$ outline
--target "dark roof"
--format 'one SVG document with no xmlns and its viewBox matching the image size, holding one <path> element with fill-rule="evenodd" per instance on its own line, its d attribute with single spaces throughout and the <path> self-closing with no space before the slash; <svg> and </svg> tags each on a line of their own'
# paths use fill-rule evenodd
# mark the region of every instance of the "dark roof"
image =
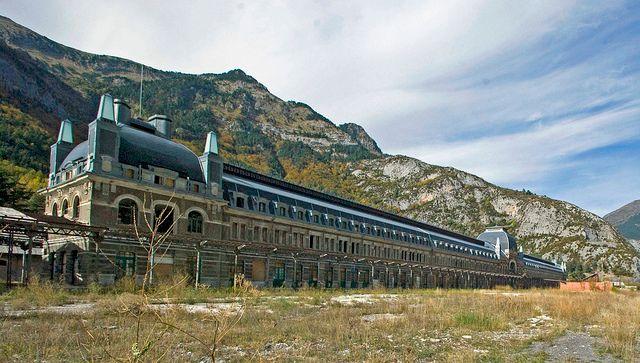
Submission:
<svg viewBox="0 0 640 363">
<path fill-rule="evenodd" d="M 205 181 L 198 157 L 190 150 L 183 145 L 145 131 L 126 125 L 119 125 L 120 129 L 120 137 L 119 162 L 133 166 L 141 166 L 145 167 L 152 166 L 160 167 L 178 172 L 181 178 L 189 178 L 194 181 L 203 182 Z M 77 160 L 86 158 L 88 154 L 88 141 L 83 141 L 74 148 L 64 160 L 61 165 L 60 169 L 65 168 L 69 164 Z"/>
<path fill-rule="evenodd" d="M 422 222 L 417 221 L 377 209 L 348 200 L 294 184 L 251 171 L 237 166 L 224 163 L 224 173 L 248 179 L 264 184 L 284 190 L 338 205 L 344 207 L 354 209 L 366 213 L 391 220 L 445 235 L 481 246 L 485 246 L 483 242 L 465 235 L 450 231 Z"/>
<path fill-rule="evenodd" d="M 525 254 L 523 257 L 528 259 L 536 261 L 542 263 L 549 264 L 555 266 L 556 266 L 555 264 L 547 260 L 533 256 Z"/>
<path fill-rule="evenodd" d="M 164 168 L 178 172 L 181 177 L 201 182 L 205 181 L 198 157 L 193 152 L 183 145 L 153 134 L 124 125 L 126 126 L 121 126 L 120 135 L 120 139 L 119 162 L 130 165 L 146 167 L 150 165 L 158 167 Z"/>
</svg>

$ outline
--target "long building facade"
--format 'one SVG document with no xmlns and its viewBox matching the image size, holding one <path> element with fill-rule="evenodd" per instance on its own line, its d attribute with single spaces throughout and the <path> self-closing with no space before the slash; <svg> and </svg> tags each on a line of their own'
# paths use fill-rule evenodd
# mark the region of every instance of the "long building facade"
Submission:
<svg viewBox="0 0 640 363">
<path fill-rule="evenodd" d="M 131 117 L 129 107 L 122 101 L 103 95 L 96 119 L 90 123 L 87 141 L 74 143 L 71 121 L 63 120 L 56 143 L 51 148 L 49 184 L 43 192 L 46 196 L 46 213 L 88 225 L 105 227 L 107 232 L 93 238 L 51 236 L 45 250 L 45 276 L 71 284 L 112 283 L 127 275 L 141 281 L 145 275 L 155 281 L 182 276 L 197 284 L 218 287 L 230 286 L 241 278 L 257 286 L 345 288 L 386 287 L 419 288 L 490 288 L 496 285 L 510 285 L 514 287 L 554 287 L 565 278 L 564 266 L 525 254 L 518 248 L 516 239 L 500 227 L 489 228 L 476 239 L 224 163 L 218 152 L 217 139 L 215 132 L 208 133 L 204 153 L 198 156 L 184 146 L 171 140 L 171 120 L 163 115 L 154 115 L 146 121 Z"/>
</svg>

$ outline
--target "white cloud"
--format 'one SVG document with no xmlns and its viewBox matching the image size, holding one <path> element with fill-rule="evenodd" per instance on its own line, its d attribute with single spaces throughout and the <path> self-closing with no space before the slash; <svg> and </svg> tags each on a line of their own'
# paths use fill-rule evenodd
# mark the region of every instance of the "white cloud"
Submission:
<svg viewBox="0 0 640 363">
<path fill-rule="evenodd" d="M 513 133 L 488 136 L 472 140 L 444 143 L 427 143 L 418 147 L 411 147 L 394 150 L 400 153 L 409 155 L 441 165 L 451 165 L 466 171 L 482 176 L 490 181 L 500 184 L 526 183 L 539 180 L 554 171 L 568 169 L 573 162 L 571 157 L 584 152 L 639 137 L 638 122 L 640 118 L 640 105 L 633 106 L 584 117 L 564 119 L 550 125 Z"/>
<path fill-rule="evenodd" d="M 495 182 L 517 187 L 521 183 L 549 190 L 561 183 L 559 173 L 576 167 L 579 154 L 639 137 L 637 97 L 640 92 L 637 69 L 637 27 L 614 32 L 634 14 L 619 2 L 589 3 L 570 1 L 402 1 L 391 3 L 379 1 L 343 2 L 309 1 L 242 2 L 198 1 L 185 4 L 166 1 L 137 2 L 118 0 L 105 2 L 4 0 L 0 5 L 1 13 L 63 44 L 95 53 L 117 55 L 163 69 L 195 73 L 217 73 L 240 67 L 282 98 L 304 101 L 335 122 L 357 122 L 366 128 L 386 152 L 399 152 L 419 157 L 426 162 L 457 166 Z M 567 188 L 561 196 L 578 195 Z M 573 190 L 586 187 L 577 182 Z M 614 43 L 622 36 L 628 42 Z M 584 44 L 594 47 L 584 51 Z M 600 208 L 586 203 L 581 206 Z"/>
</svg>

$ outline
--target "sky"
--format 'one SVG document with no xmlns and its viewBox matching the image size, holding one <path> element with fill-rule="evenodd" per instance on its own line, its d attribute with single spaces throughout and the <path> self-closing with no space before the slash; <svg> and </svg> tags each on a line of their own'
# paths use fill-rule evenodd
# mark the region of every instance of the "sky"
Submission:
<svg viewBox="0 0 640 363">
<path fill-rule="evenodd" d="M 89 52 L 124 57 L 160 69 L 192 73 L 221 73 L 238 67 L 254 77 L 280 98 L 305 102 L 337 124 L 351 121 L 363 126 L 386 153 L 409 155 L 431 164 L 457 167 L 501 186 L 526 190 L 571 202 L 601 216 L 640 197 L 640 1 L 391 1 L 253 1 L 239 2 L 194 1 L 183 7 L 174 1 L 24 1 L 0 0 L 0 13 L 60 43 Z"/>
</svg>

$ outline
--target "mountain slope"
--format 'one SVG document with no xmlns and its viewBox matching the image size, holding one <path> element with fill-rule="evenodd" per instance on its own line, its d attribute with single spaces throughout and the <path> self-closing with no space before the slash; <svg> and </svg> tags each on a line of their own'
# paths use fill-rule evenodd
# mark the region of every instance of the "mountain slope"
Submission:
<svg viewBox="0 0 640 363">
<path fill-rule="evenodd" d="M 620 233 L 628 239 L 640 241 L 640 200 L 636 200 L 604 216 L 604 219 L 616 227 Z"/>
<path fill-rule="evenodd" d="M 638 254 L 605 220 L 565 202 L 498 187 L 470 174 L 455 169 L 430 165 L 408 157 L 384 155 L 375 142 L 360 126 L 351 123 L 338 126 L 303 103 L 282 100 L 270 93 L 266 87 L 240 70 L 219 74 L 193 75 L 145 68 L 144 114 L 169 114 L 174 119 L 175 139 L 198 153 L 202 151 L 205 134 L 212 129 L 219 133 L 222 156 L 230 161 L 301 184 L 474 236 L 490 224 L 508 225 L 529 251 L 545 257 L 581 260 L 603 271 L 625 274 L 638 273 Z M 86 137 L 86 126 L 95 116 L 99 94 L 106 92 L 125 99 L 137 110 L 139 64 L 125 59 L 90 54 L 66 47 L 39 35 L 5 18 L 0 18 L 0 107 L 0 117 L 8 139 L 0 158 L 17 165 L 31 159 L 30 168 L 46 172 L 48 146 L 55 134 L 59 119 L 69 117 L 75 121 L 78 141 Z M 20 153 L 21 145 L 28 141 L 38 146 L 26 155 Z"/>
<path fill-rule="evenodd" d="M 322 166 L 289 173 L 288 178 L 296 182 L 310 184 L 314 187 L 352 196 L 356 199 L 372 205 L 382 205 L 391 210 L 412 218 L 448 228 L 464 234 L 476 236 L 488 225 L 507 225 L 518 238 L 525 250 L 550 259 L 562 259 L 579 261 L 600 271 L 609 271 L 619 274 L 629 271 L 638 271 L 638 252 L 610 225 L 597 216 L 568 203 L 532 194 L 502 188 L 489 183 L 478 177 L 456 169 L 432 165 L 404 156 L 388 156 L 383 158 L 346 163 L 328 170 Z M 326 182 L 313 183 L 327 179 L 332 181 L 328 186 Z"/>
</svg>

